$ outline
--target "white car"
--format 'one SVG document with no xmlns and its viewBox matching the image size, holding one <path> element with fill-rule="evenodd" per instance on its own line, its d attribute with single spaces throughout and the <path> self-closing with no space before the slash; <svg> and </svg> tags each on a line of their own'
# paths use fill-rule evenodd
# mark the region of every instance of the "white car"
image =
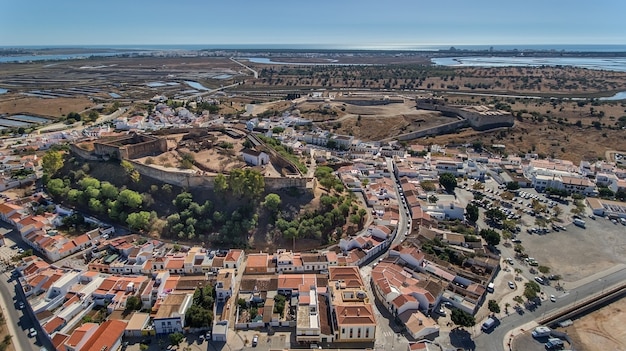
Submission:
<svg viewBox="0 0 626 351">
<path fill-rule="evenodd" d="M 35 328 L 30 328 L 29 330 L 29 334 L 32 338 L 33 337 L 37 336 L 37 330 L 36 332 Z"/>
<path fill-rule="evenodd" d="M 253 339 L 252 340 L 252 346 L 255 347 L 258 345 L 258 335 L 254 335 Z"/>
<path fill-rule="evenodd" d="M 556 302 L 556 298 L 555 295 L 550 295 L 550 301 L 552 302 Z"/>
<path fill-rule="evenodd" d="M 508 285 L 511 289 L 515 289 L 515 285 L 514 282 L 510 281 L 508 281 Z"/>
</svg>

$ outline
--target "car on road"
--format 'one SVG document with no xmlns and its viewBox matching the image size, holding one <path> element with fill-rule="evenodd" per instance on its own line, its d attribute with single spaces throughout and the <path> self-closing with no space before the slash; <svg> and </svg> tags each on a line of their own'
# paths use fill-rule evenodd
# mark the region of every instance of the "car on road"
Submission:
<svg viewBox="0 0 626 351">
<path fill-rule="evenodd" d="M 30 328 L 29 330 L 29 334 L 32 338 L 33 337 L 37 336 L 37 330 L 36 332 L 35 328 Z"/>
<path fill-rule="evenodd" d="M 545 283 L 543 279 L 543 278 L 536 276 L 535 275 L 534 279 L 536 282 L 543 285 Z"/>
<path fill-rule="evenodd" d="M 553 296 L 551 293 L 550 297 L 550 301 L 552 302 L 556 302 L 556 298 L 554 294 Z"/>
<path fill-rule="evenodd" d="M 508 285 L 511 289 L 515 289 L 515 285 L 514 282 L 510 281 L 508 281 Z"/>
<path fill-rule="evenodd" d="M 252 341 L 252 346 L 255 347 L 258 345 L 258 335 L 254 335 Z"/>
<path fill-rule="evenodd" d="M 18 305 L 19 309 L 23 309 L 25 306 L 24 302 L 20 301 Z"/>
</svg>

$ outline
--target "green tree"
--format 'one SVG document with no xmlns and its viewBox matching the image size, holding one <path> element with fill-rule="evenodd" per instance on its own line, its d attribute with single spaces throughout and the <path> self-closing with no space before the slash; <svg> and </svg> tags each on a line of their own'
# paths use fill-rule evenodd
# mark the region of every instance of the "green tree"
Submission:
<svg viewBox="0 0 626 351">
<path fill-rule="evenodd" d="M 508 182 L 506 185 L 507 190 L 514 191 L 520 189 L 520 186 L 518 182 L 516 181 L 511 181 L 513 182 Z"/>
<path fill-rule="evenodd" d="M 58 151 L 51 150 L 46 152 L 42 158 L 42 167 L 44 172 L 50 176 L 54 175 L 57 171 L 63 167 L 64 163 L 63 159 L 63 155 Z"/>
<path fill-rule="evenodd" d="M 526 283 L 525 282 L 525 287 L 523 295 L 528 299 L 526 300 L 531 300 L 537 297 L 538 294 L 541 290 L 540 286 L 535 282 L 534 281 L 530 281 Z"/>
<path fill-rule="evenodd" d="M 466 214 L 467 218 L 470 222 L 474 223 L 478 220 L 479 216 L 479 207 L 471 203 L 466 206 Z"/>
<path fill-rule="evenodd" d="M 126 190 L 121 191 L 118 196 L 117 201 L 126 206 L 132 209 L 136 209 L 140 206 L 142 202 L 142 198 L 140 194 L 134 191 L 128 189 L 124 189 Z"/>
<path fill-rule="evenodd" d="M 273 213 L 275 213 L 280 210 L 281 203 L 281 199 L 279 195 L 273 193 L 269 193 L 271 194 L 266 195 L 265 200 L 262 205 L 269 211 Z"/>
<path fill-rule="evenodd" d="M 500 222 L 506 218 L 506 214 L 501 210 L 498 208 L 490 208 L 492 209 L 488 209 L 485 213 L 485 216 L 488 220 L 496 222 Z"/>
<path fill-rule="evenodd" d="M 480 236 L 484 238 L 487 243 L 488 244 L 492 246 L 498 245 L 500 241 L 500 234 L 494 230 L 490 229 L 483 229 L 479 232 Z"/>
<path fill-rule="evenodd" d="M 183 334 L 179 332 L 177 332 L 169 334 L 169 340 L 171 345 L 174 346 L 178 347 L 179 345 L 183 340 L 184 339 L 184 335 Z"/>
<path fill-rule="evenodd" d="M 615 196 L 615 192 L 614 192 L 610 189 L 607 187 L 600 187 L 598 188 L 599 196 L 602 198 L 606 198 L 610 199 L 614 197 Z"/>
<path fill-rule="evenodd" d="M 129 311 L 133 311 L 140 310 L 142 306 L 142 302 L 140 298 L 134 295 L 127 298 L 126 303 L 126 310 Z"/>
<path fill-rule="evenodd" d="M 500 313 L 500 307 L 496 300 L 492 300 L 494 299 L 488 301 L 488 309 L 493 313 Z"/>
<path fill-rule="evenodd" d="M 451 317 L 452 322 L 456 325 L 463 327 L 471 327 L 475 325 L 476 324 L 474 316 L 462 310 L 456 308 L 452 310 Z"/>
<path fill-rule="evenodd" d="M 117 199 L 117 198 L 119 194 L 118 188 L 114 185 L 106 181 L 101 183 L 100 190 L 100 194 L 106 199 L 112 200 Z"/>
<path fill-rule="evenodd" d="M 455 188 L 457 187 L 457 181 L 455 176 L 451 173 L 442 173 L 439 178 L 439 182 L 444 188 L 448 193 L 453 193 Z"/>
<path fill-rule="evenodd" d="M 192 202 L 193 200 L 192 194 L 187 192 L 183 192 L 179 194 L 176 197 L 172 202 L 177 208 L 180 211 L 187 209 Z"/>
<path fill-rule="evenodd" d="M 222 193 L 222 194 L 228 190 L 228 183 L 226 178 L 223 174 L 219 173 L 215 178 L 214 183 L 214 191 L 218 193 Z"/>
<path fill-rule="evenodd" d="M 90 210 L 97 213 L 103 213 L 104 211 L 104 206 L 101 202 L 101 201 L 95 198 L 90 198 L 88 204 Z"/>
<path fill-rule="evenodd" d="M 65 184 L 62 179 L 58 178 L 54 178 L 49 180 L 47 184 L 47 188 L 51 195 L 58 197 L 64 196 L 68 191 L 69 189 L 65 185 Z"/>
<path fill-rule="evenodd" d="M 150 212 L 144 211 L 135 212 L 128 215 L 126 222 L 131 229 L 138 230 L 142 230 L 147 229 L 150 222 Z"/>
</svg>

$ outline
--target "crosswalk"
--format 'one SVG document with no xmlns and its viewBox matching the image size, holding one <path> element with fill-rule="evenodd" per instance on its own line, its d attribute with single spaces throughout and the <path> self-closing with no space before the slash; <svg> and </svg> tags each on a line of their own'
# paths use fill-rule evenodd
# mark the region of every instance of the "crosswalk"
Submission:
<svg viewBox="0 0 626 351">
<path fill-rule="evenodd" d="M 392 331 L 383 331 L 382 334 L 383 336 L 388 337 L 394 336 L 396 333 Z"/>
</svg>

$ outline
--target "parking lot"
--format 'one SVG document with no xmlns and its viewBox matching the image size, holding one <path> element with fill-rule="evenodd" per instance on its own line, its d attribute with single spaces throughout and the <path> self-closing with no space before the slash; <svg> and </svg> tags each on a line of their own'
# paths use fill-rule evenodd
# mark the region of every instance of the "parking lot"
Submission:
<svg viewBox="0 0 626 351">
<path fill-rule="evenodd" d="M 533 197 L 550 210 L 555 206 L 550 207 L 550 199 L 532 189 L 522 188 L 519 194 L 526 194 L 525 198 L 517 195 L 514 199 L 505 201 L 514 205 L 509 214 L 520 215 L 518 224 L 520 231 L 514 235 L 514 243 L 520 243 L 524 248 L 526 254 L 535 259 L 538 265 L 550 267 L 550 274 L 560 275 L 562 279 L 561 283 L 574 282 L 618 264 L 626 263 L 626 227 L 620 224 L 601 217 L 590 218 L 591 211 L 587 208 L 587 214 L 581 216 L 586 223 L 586 228 L 581 228 L 573 224 L 573 219 L 570 211 L 574 206 L 571 200 L 567 203 L 557 203 L 563 212 L 559 217 L 560 221 L 554 221 L 555 229 L 551 224 L 541 233 L 536 232 L 539 227 L 536 222 L 537 216 L 529 213 Z M 484 184 L 484 189 L 480 191 L 493 204 L 493 199 L 500 200 L 499 196 L 503 190 L 498 188 L 498 184 L 492 180 L 487 180 Z M 473 199 L 472 188 L 474 181 L 469 181 L 466 187 L 457 191 L 458 198 L 465 205 Z M 481 215 L 478 224 L 481 229 L 489 227 L 484 221 L 484 213 L 487 208 L 480 208 Z M 512 255 L 512 250 L 503 248 L 507 255 Z M 503 211 L 508 207 L 500 206 Z"/>
</svg>

